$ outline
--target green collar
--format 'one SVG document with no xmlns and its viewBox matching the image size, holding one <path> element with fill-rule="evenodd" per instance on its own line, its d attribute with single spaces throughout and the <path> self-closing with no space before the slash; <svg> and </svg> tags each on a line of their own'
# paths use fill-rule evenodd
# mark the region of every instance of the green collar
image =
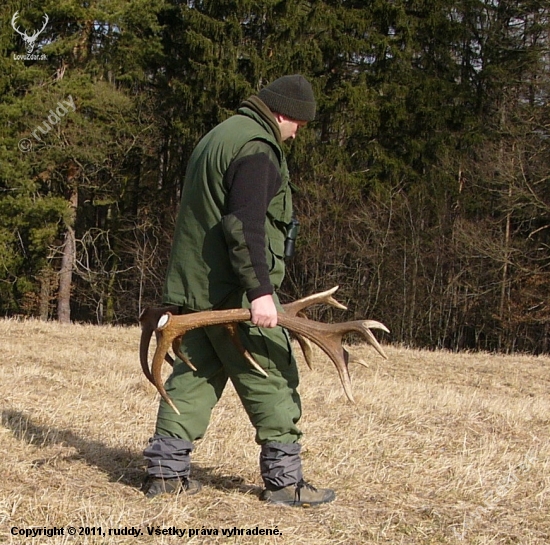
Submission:
<svg viewBox="0 0 550 545">
<path fill-rule="evenodd" d="M 253 95 L 241 103 L 238 110 L 239 113 L 246 113 L 247 109 L 251 111 L 258 116 L 266 123 L 275 137 L 279 145 L 282 146 L 282 141 L 279 127 L 271 111 L 259 97 Z"/>
</svg>

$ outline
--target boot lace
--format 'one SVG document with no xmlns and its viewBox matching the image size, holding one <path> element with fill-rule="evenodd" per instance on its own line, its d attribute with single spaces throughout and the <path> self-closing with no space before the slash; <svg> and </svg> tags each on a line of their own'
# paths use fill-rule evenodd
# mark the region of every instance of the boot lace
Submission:
<svg viewBox="0 0 550 545">
<path fill-rule="evenodd" d="M 301 479 L 296 485 L 295 493 L 295 497 L 294 501 L 297 502 L 301 501 L 301 490 L 305 488 L 314 492 L 317 492 L 317 489 L 312 485 L 303 479 Z"/>
</svg>

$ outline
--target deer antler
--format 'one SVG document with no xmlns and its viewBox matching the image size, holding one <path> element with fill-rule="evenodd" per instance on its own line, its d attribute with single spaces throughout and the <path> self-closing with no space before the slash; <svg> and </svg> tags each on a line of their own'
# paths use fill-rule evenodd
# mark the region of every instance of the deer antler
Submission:
<svg viewBox="0 0 550 545">
<path fill-rule="evenodd" d="M 42 28 L 39 30 L 35 30 L 31 36 L 28 35 L 26 31 L 22 33 L 17 26 L 16 28 L 16 22 L 18 18 L 19 13 L 20 12 L 16 11 L 13 16 L 11 22 L 12 26 L 17 33 L 21 35 L 25 44 L 26 44 L 28 53 L 31 53 L 34 48 L 34 43 L 36 39 L 44 30 L 49 20 L 49 16 L 45 13 L 43 18 L 44 22 Z"/>
<path fill-rule="evenodd" d="M 139 320 L 142 330 L 139 353 L 142 370 L 149 381 L 155 385 L 148 363 L 148 354 L 151 338 L 154 331 L 158 342 L 157 326 L 162 315 L 168 312 L 174 315 L 180 314 L 177 306 L 168 306 L 159 308 L 147 307 L 140 313 Z M 286 313 L 290 315 L 298 315 L 305 318 L 304 309 L 315 304 L 324 303 L 344 310 L 348 309 L 331 296 L 339 288 L 337 286 L 329 290 L 283 305 Z M 265 371 L 243 347 L 239 337 L 234 323 L 224 324 L 229 333 L 232 340 L 244 357 L 264 376 L 268 376 Z M 311 370 L 313 354 L 309 340 L 299 334 L 294 333 L 302 349 L 307 365 Z M 172 349 L 176 355 L 194 371 L 198 370 L 180 350 L 181 338 L 183 334 L 173 339 Z M 173 367 L 174 362 L 173 358 L 167 353 L 164 359 Z"/>
<path fill-rule="evenodd" d="M 16 11 L 13 16 L 11 22 L 12 26 L 17 33 L 28 38 L 29 37 L 25 35 L 27 34 L 22 32 L 15 26 L 16 21 L 20 12 Z"/>
<path fill-rule="evenodd" d="M 39 30 L 35 30 L 31 36 L 27 35 L 26 31 L 22 33 L 15 25 L 17 18 L 18 20 L 19 13 L 17 10 L 13 15 L 11 23 L 15 31 L 27 40 L 34 40 L 39 34 L 43 32 L 49 21 L 49 16 L 45 13 L 43 18 L 44 22 L 42 28 Z"/>
<path fill-rule="evenodd" d="M 161 372 L 163 362 L 166 358 L 169 348 L 174 346 L 188 330 L 211 325 L 226 325 L 251 320 L 250 309 L 240 309 L 206 311 L 183 315 L 175 316 L 169 311 L 161 309 L 146 309 L 140 318 L 142 325 L 142 333 L 140 345 L 140 356 L 142 367 L 146 376 L 155 386 L 165 401 L 179 414 L 178 410 L 164 389 Z M 307 319 L 297 315 L 304 309 L 316 303 L 324 302 L 340 308 L 346 308 L 333 299 L 332 295 L 338 288 L 330 290 L 284 305 L 285 313 L 278 313 L 278 324 L 295 333 L 299 340 L 309 339 L 319 346 L 330 358 L 337 368 L 342 385 L 349 400 L 354 402 L 348 368 L 350 354 L 342 346 L 343 335 L 352 332 L 358 333 L 386 359 L 386 355 L 370 329 L 380 329 L 389 332 L 383 324 L 372 320 L 347 322 L 334 324 L 326 324 Z M 157 337 L 157 345 L 150 372 L 147 363 L 147 350 L 154 330 Z M 156 329 L 151 329 L 154 319 L 160 314 Z M 243 350 L 245 355 L 251 356 Z"/>
<path fill-rule="evenodd" d="M 44 14 L 44 18 L 43 16 L 44 22 L 43 27 L 37 32 L 35 32 L 35 35 L 39 34 L 44 30 L 47 25 L 49 21 L 49 16 L 46 14 Z"/>
<path fill-rule="evenodd" d="M 162 315 L 168 312 L 174 315 L 180 314 L 177 306 L 166 306 L 168 307 L 156 308 L 148 307 L 143 310 L 139 317 L 142 330 L 139 353 L 142 370 L 149 381 L 155 386 L 155 383 L 148 364 L 148 352 L 152 335 L 154 331 L 158 342 L 157 326 Z M 338 286 L 331 289 L 283 305 L 286 314 L 292 316 L 296 315 L 305 318 L 304 309 L 317 304 L 324 303 L 347 311 L 347 307 L 335 300 L 331 295 L 337 291 Z M 248 360 L 250 364 L 262 374 L 267 377 L 267 373 L 254 359 L 242 345 L 234 323 L 224 324 L 233 342 L 244 357 Z M 301 335 L 293 332 L 301 348 L 308 367 L 312 369 L 313 352 L 310 341 Z M 198 370 L 180 350 L 182 334 L 174 338 L 172 342 L 172 349 L 175 354 L 194 371 Z M 164 358 L 172 367 L 174 363 L 173 358 L 167 353 Z"/>
</svg>

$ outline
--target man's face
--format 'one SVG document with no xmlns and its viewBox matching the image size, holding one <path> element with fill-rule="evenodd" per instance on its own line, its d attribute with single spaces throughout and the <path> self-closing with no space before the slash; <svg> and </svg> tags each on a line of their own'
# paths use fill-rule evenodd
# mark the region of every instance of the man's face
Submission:
<svg viewBox="0 0 550 545">
<path fill-rule="evenodd" d="M 307 122 L 292 119 L 281 114 L 276 114 L 276 119 L 279 125 L 280 130 L 281 134 L 281 139 L 284 141 L 290 138 L 294 139 L 299 129 L 306 126 Z"/>
</svg>

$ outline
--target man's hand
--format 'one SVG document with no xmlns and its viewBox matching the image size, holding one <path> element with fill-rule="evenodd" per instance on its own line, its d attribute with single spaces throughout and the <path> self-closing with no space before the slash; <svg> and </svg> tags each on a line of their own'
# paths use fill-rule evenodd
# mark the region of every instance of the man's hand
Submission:
<svg viewBox="0 0 550 545">
<path fill-rule="evenodd" d="M 260 327 L 271 328 L 277 326 L 277 310 L 272 295 L 268 294 L 254 299 L 251 303 L 251 320 L 253 324 Z"/>
</svg>

